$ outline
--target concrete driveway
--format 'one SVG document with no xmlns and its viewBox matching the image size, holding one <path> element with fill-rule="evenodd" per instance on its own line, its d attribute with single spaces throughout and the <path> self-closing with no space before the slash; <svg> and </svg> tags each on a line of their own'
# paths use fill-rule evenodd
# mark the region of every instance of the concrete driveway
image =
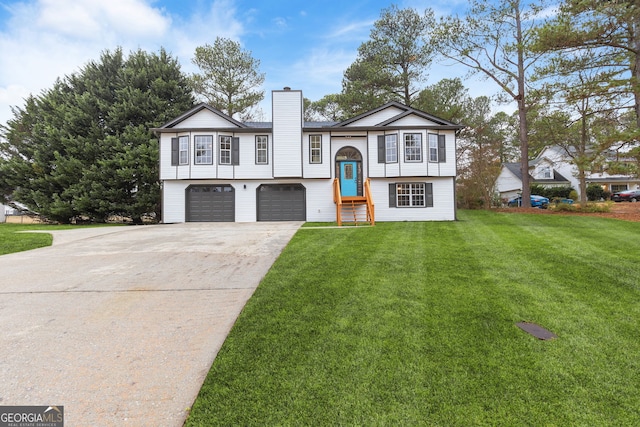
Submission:
<svg viewBox="0 0 640 427">
<path fill-rule="evenodd" d="M 277 257 L 302 223 L 205 223 L 85 229 L 54 232 L 54 246 L 0 257 L 0 405 L 64 405 L 66 426 L 181 426 L 220 347 L 246 302 Z"/>
</svg>

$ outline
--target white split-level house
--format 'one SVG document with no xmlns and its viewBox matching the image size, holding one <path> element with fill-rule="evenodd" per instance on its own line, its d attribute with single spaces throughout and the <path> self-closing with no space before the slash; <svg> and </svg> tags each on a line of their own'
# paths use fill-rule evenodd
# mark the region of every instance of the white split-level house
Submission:
<svg viewBox="0 0 640 427">
<path fill-rule="evenodd" d="M 162 220 L 166 223 L 221 221 L 239 222 L 276 221 L 350 222 L 455 220 L 456 136 L 461 126 L 395 102 L 389 103 L 341 123 L 303 121 L 303 96 L 301 91 L 286 88 L 272 92 L 272 122 L 240 122 L 203 103 L 155 130 L 160 139 L 160 177 L 162 185 Z"/>
</svg>

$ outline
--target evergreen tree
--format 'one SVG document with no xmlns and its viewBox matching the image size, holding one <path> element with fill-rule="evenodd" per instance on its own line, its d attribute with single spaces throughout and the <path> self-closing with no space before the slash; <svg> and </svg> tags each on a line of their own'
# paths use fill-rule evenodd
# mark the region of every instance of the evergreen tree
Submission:
<svg viewBox="0 0 640 427">
<path fill-rule="evenodd" d="M 238 42 L 218 36 L 212 45 L 197 46 L 192 62 L 199 67 L 200 72 L 193 74 L 191 78 L 195 92 L 202 97 L 212 106 L 230 116 L 237 114 L 241 115 L 245 119 L 249 119 L 246 113 L 264 99 L 264 90 L 259 90 L 265 79 L 265 74 L 259 72 L 260 61 L 251 57 L 251 52 L 243 50 Z"/>
<path fill-rule="evenodd" d="M 434 55 L 432 44 L 429 39 L 429 32 L 436 23 L 432 10 L 426 10 L 422 15 L 413 9 L 401 9 L 393 5 L 382 11 L 380 19 L 375 22 L 368 41 L 364 42 L 358 49 L 358 58 L 344 73 L 342 95 L 341 99 L 342 107 L 350 116 L 359 114 L 392 100 L 396 100 L 410 107 L 419 91 L 419 84 L 425 80 Z"/>
<path fill-rule="evenodd" d="M 178 62 L 163 50 L 154 55 L 140 50 L 125 58 L 120 48 L 113 52 L 105 51 L 98 62 L 91 61 L 77 73 L 58 80 L 52 88 L 37 96 L 28 98 L 24 108 L 15 108 L 13 117 L 3 129 L 5 143 L 0 147 L 4 158 L 0 163 L 2 186 L 9 188 L 13 199 L 26 205 L 31 209 L 55 221 L 66 222 L 81 216 L 101 222 L 113 214 L 128 217 L 139 223 L 142 214 L 160 214 L 159 204 L 158 141 L 150 129 L 157 127 L 192 107 L 194 102 L 188 78 L 182 74 Z"/>
</svg>

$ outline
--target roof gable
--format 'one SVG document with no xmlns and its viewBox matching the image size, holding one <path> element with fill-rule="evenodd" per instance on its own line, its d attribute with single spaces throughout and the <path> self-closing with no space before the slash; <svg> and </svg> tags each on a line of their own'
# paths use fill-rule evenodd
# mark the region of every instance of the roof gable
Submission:
<svg viewBox="0 0 640 427">
<path fill-rule="evenodd" d="M 232 118 L 211 106 L 205 103 L 201 103 L 184 114 L 162 126 L 160 129 L 181 128 L 245 128 L 246 125 Z"/>
<path fill-rule="evenodd" d="M 419 110 L 415 109 L 394 101 L 392 101 L 382 106 L 335 125 L 334 127 L 365 127 L 405 126 L 426 125 L 447 126 L 460 129 L 464 127 Z"/>
</svg>

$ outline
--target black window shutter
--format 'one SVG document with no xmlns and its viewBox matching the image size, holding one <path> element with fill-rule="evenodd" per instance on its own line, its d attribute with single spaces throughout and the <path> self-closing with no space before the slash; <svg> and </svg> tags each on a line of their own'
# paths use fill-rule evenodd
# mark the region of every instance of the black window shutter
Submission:
<svg viewBox="0 0 640 427">
<path fill-rule="evenodd" d="M 433 184 L 431 183 L 426 183 L 425 186 L 425 206 L 428 207 L 433 207 L 434 203 L 433 198 Z"/>
<path fill-rule="evenodd" d="M 175 166 L 179 164 L 179 138 L 171 138 L 171 166 Z"/>
<path fill-rule="evenodd" d="M 438 163 L 442 163 L 446 162 L 446 142 L 445 135 L 438 135 Z"/>
<path fill-rule="evenodd" d="M 389 186 L 389 207 L 396 207 L 396 184 L 394 183 L 390 183 Z"/>
<path fill-rule="evenodd" d="M 231 152 L 232 158 L 232 165 L 239 165 L 239 137 L 233 137 L 232 140 L 232 154 Z"/>
<path fill-rule="evenodd" d="M 386 163 L 386 153 L 385 140 L 385 136 L 383 135 L 379 135 L 378 138 L 378 163 Z"/>
</svg>

